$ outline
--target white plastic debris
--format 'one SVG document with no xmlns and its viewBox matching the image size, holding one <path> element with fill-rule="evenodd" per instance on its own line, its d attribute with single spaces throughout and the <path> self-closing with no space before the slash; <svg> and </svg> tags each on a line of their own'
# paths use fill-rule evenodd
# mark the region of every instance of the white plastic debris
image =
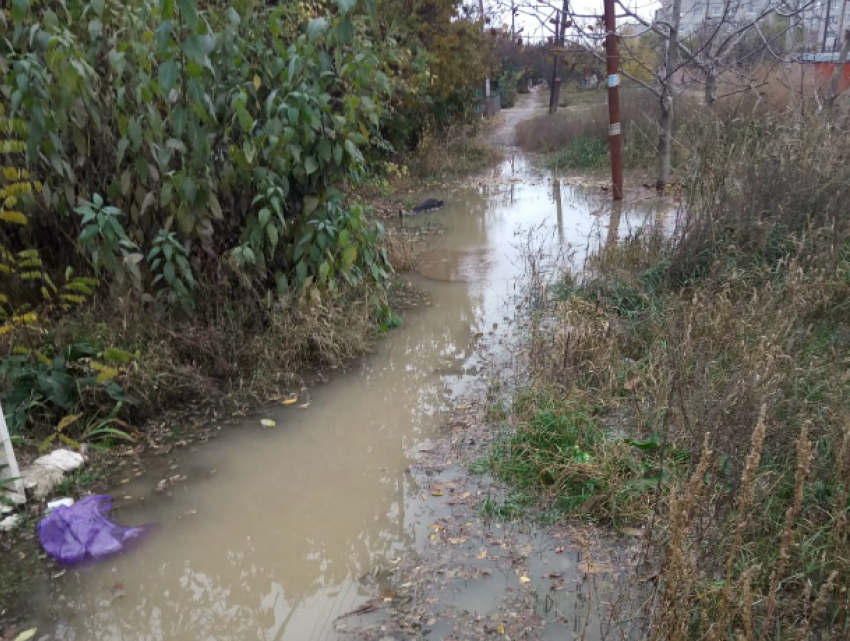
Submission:
<svg viewBox="0 0 850 641">
<path fill-rule="evenodd" d="M 48 502 L 46 507 L 45 516 L 54 510 L 59 507 L 71 507 L 74 503 L 74 499 L 66 497 L 58 498 Z"/>
<path fill-rule="evenodd" d="M 44 456 L 40 457 L 34 461 L 34 466 L 38 464 L 52 466 L 62 470 L 64 472 L 70 472 L 80 468 L 85 464 L 85 458 L 78 452 L 66 449 L 57 449 Z"/>
<path fill-rule="evenodd" d="M 12 515 L 7 517 L 0 521 L 0 531 L 5 532 L 9 532 L 15 529 L 20 525 L 24 518 L 20 515 Z"/>
<path fill-rule="evenodd" d="M 43 499 L 47 497 L 56 485 L 60 483 L 66 474 L 80 468 L 86 463 L 82 454 L 66 449 L 58 449 L 35 460 L 32 465 L 22 471 L 21 475 L 25 488 L 37 499 Z"/>
</svg>

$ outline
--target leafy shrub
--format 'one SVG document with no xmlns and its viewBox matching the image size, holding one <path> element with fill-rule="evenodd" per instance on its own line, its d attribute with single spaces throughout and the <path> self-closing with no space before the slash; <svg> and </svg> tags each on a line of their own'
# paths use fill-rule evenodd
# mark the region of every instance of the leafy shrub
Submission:
<svg viewBox="0 0 850 641">
<path fill-rule="evenodd" d="M 46 178 L 40 215 L 33 221 L 37 235 L 55 234 L 64 223 L 64 212 L 79 211 L 82 243 L 97 270 L 115 279 L 126 270 L 135 282 L 173 290 L 164 299 L 190 300 L 192 276 L 210 254 L 236 251 L 236 265 L 259 283 L 268 282 L 275 273 L 296 274 L 307 268 L 315 283 L 323 280 L 317 270 L 327 260 L 344 254 L 340 247 L 324 247 L 325 260 L 302 263 L 286 248 L 299 239 L 298 229 L 320 211 L 315 203 L 327 201 L 329 187 L 342 181 L 359 180 L 366 170 L 364 152 L 379 143 L 381 120 L 394 89 L 385 60 L 395 46 L 390 40 L 371 42 L 369 22 L 352 14 L 353 2 L 339 0 L 336 13 L 306 21 L 297 8 L 287 5 L 252 11 L 239 6 L 199 9 L 193 0 L 135 0 L 127 5 L 100 0 L 64 5 L 15 3 L 9 36 L 0 47 L 3 93 L 10 96 L 13 114 L 25 124 L 28 157 Z M 188 269 L 177 263 L 173 279 L 167 264 L 140 261 L 162 242 L 162 229 L 183 246 Z"/>
<path fill-rule="evenodd" d="M 65 270 L 63 283 L 58 287 L 36 248 L 13 252 L 0 244 L 0 274 L 3 278 L 0 293 L 0 333 L 11 352 L 0 362 L 0 377 L 3 381 L 2 401 L 11 433 L 19 433 L 29 426 L 44 423 L 59 425 L 56 434 L 68 438 L 62 431 L 68 416 L 80 403 L 86 390 L 101 391 L 117 401 L 127 399 L 115 379 L 119 372 L 110 362 L 127 362 L 129 355 L 119 350 L 107 350 L 102 352 L 82 344 L 72 345 L 63 350 L 51 344 L 45 333 L 46 324 L 85 302 L 92 295 L 96 280 L 74 276 L 70 266 Z M 120 237 L 113 223 L 114 212 L 102 209 L 99 201 L 83 213 L 86 230 L 95 230 L 84 237 L 97 268 L 114 260 L 119 248 L 113 240 Z M 25 170 L 12 165 L 3 168 L 4 183 L 1 191 L 0 220 L 20 226 L 29 225 L 30 216 L 14 208 L 26 204 L 23 199 L 41 186 Z M 0 116 L 0 130 L 5 135 L 0 142 L 0 152 L 13 159 L 23 153 L 25 147 L 19 137 L 27 129 L 21 121 Z M 96 236 L 104 241 L 98 246 Z"/>
</svg>

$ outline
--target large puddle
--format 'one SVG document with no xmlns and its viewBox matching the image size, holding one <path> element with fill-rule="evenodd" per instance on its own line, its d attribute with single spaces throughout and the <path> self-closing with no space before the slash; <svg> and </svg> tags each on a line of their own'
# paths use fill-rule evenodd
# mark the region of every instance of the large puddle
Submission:
<svg viewBox="0 0 850 641">
<path fill-rule="evenodd" d="M 43 591 L 45 617 L 39 630 L 70 641 L 118 639 L 184 641 L 205 639 L 334 640 L 333 621 L 375 595 L 382 571 L 415 546 L 422 545 L 429 535 L 424 493 L 408 470 L 420 449 L 428 446 L 454 400 L 475 382 L 482 350 L 502 329 L 515 279 L 523 272 L 519 251 L 525 229 L 542 228 L 550 246 L 569 245 L 580 254 L 590 244 L 622 235 L 661 216 L 659 204 L 648 201 L 627 206 L 611 231 L 604 196 L 596 189 L 558 184 L 515 156 L 477 184 L 438 195 L 447 202 L 444 210 L 409 220 L 413 225 L 439 224 L 446 231 L 433 238 L 412 280 L 429 294 L 431 303 L 408 314 L 403 327 L 388 334 L 375 356 L 310 391 L 309 408 L 270 406 L 208 443 L 189 448 L 157 470 L 115 488 L 119 520 L 127 524 L 158 523 L 159 527 L 138 548 L 121 557 L 82 570 L 68 570 Z M 176 479 L 166 491 L 155 491 L 164 475 Z M 274 428 L 261 427 L 261 418 L 277 421 Z"/>
</svg>

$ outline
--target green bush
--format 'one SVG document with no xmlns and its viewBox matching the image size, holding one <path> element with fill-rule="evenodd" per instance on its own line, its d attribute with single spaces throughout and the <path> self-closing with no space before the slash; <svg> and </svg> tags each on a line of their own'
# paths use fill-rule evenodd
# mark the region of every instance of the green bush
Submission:
<svg viewBox="0 0 850 641">
<path fill-rule="evenodd" d="M 367 170 L 365 154 L 380 147 L 382 121 L 394 92 L 403 91 L 388 75 L 390 59 L 406 55 L 392 39 L 372 40 L 368 19 L 352 13 L 353 1 L 339 0 L 333 13 L 307 21 L 292 5 L 250 10 L 246 2 L 200 10 L 193 0 L 134 0 L 128 3 L 106 1 L 37 4 L 23 0 L 13 3 L 0 49 L 1 92 L 9 101 L 12 116 L 25 123 L 29 162 L 45 180 L 44 198 L 31 224 L 33 237 L 60 239 L 69 226 L 80 228 L 80 241 L 98 271 L 111 278 L 124 271 L 140 271 L 138 285 L 156 292 L 170 290 L 164 300 L 192 298 L 190 284 L 206 259 L 217 253 L 234 257 L 230 263 L 259 283 L 273 284 L 281 273 L 297 284 L 329 282 L 322 274 L 348 274 L 355 261 L 345 262 L 345 247 L 334 243 L 318 247 L 322 260 L 313 254 L 297 257 L 290 247 L 301 240 L 306 222 L 348 209 L 328 188 L 361 178 Z M 151 253 L 163 229 L 186 250 L 181 279 L 169 278 L 136 257 Z M 374 251 L 375 270 L 366 273 L 379 277 L 387 270 Z M 68 218 L 76 208 L 82 219 Z"/>
</svg>

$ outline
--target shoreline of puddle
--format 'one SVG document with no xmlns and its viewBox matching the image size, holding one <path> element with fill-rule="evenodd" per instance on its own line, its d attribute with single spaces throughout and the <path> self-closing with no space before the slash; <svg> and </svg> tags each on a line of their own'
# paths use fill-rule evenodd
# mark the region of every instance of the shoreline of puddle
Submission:
<svg viewBox="0 0 850 641">
<path fill-rule="evenodd" d="M 112 489 L 118 501 L 117 519 L 129 525 L 158 521 L 158 531 L 130 553 L 83 570 L 69 570 L 42 583 L 35 597 L 45 604 L 37 638 L 60 639 L 288 639 L 397 638 L 449 639 L 508 633 L 524 625 L 533 638 L 557 638 L 577 622 L 582 590 L 622 564 L 617 554 L 632 544 L 600 545 L 601 534 L 565 526 L 561 532 L 530 528 L 529 524 L 485 522 L 478 508 L 484 497 L 505 491 L 489 477 L 473 477 L 465 467 L 486 442 L 482 377 L 495 354 L 504 357 L 510 353 L 512 301 L 523 268 L 517 263 L 524 230 L 549 225 L 556 249 L 588 247 L 590 235 L 608 232 L 599 214 L 607 209 L 598 193 L 550 179 L 519 153 L 470 186 L 436 193 L 446 201 L 445 209 L 410 220 L 412 225 L 440 224 L 446 231 L 431 239 L 411 282 L 428 296 L 429 303 L 407 311 L 403 328 L 390 332 L 372 355 L 310 390 L 307 408 L 266 406 L 206 442 L 187 445 L 171 460 L 151 462 L 148 472 Z M 658 215 L 661 209 L 636 213 L 626 209 L 614 238 Z M 594 545 L 610 558 L 595 565 L 581 565 Z M 261 419 L 274 420 L 274 427 L 263 429 Z"/>
</svg>

